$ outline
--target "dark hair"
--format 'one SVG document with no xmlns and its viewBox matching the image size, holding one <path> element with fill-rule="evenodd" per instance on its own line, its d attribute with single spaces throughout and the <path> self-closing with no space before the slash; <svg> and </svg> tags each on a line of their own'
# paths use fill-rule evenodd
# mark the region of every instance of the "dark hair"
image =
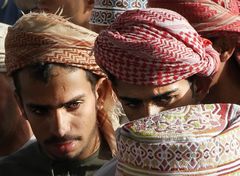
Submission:
<svg viewBox="0 0 240 176">
<path fill-rule="evenodd" d="M 109 80 L 111 81 L 112 85 L 116 85 L 116 77 L 114 75 L 107 71 L 104 72 L 107 74 Z M 196 75 L 193 75 L 189 77 L 185 80 L 187 80 L 191 83 L 193 83 L 195 81 Z"/>
<path fill-rule="evenodd" d="M 52 71 L 54 67 L 61 67 L 69 71 L 69 72 L 73 72 L 82 68 L 80 68 L 73 66 L 63 64 L 53 63 L 45 63 L 41 62 L 39 63 L 25 67 L 24 69 L 28 69 L 30 72 L 32 77 L 36 79 L 45 83 L 49 83 L 48 82 L 52 76 L 56 76 Z M 101 77 L 87 70 L 85 70 L 87 78 L 91 84 L 92 86 L 93 91 L 97 82 Z M 20 89 L 21 89 L 20 85 L 20 81 L 18 77 L 19 73 L 22 69 L 15 71 L 12 75 L 15 87 L 17 93 L 19 93 Z"/>
</svg>

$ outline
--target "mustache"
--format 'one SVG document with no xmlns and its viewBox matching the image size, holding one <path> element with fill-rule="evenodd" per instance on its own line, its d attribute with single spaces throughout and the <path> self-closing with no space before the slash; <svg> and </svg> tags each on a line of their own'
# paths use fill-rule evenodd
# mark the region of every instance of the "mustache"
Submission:
<svg viewBox="0 0 240 176">
<path fill-rule="evenodd" d="M 66 135 L 62 137 L 53 136 L 49 138 L 44 141 L 44 144 L 48 144 L 59 143 L 65 142 L 71 140 L 82 140 L 82 137 L 80 136 L 76 136 Z"/>
</svg>

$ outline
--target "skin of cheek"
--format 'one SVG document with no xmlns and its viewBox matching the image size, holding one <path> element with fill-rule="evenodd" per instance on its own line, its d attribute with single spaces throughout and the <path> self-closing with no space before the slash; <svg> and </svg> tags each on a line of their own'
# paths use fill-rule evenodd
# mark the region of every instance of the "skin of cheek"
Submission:
<svg viewBox="0 0 240 176">
<path fill-rule="evenodd" d="M 22 86 L 21 94 L 23 106 L 28 119 L 32 127 L 34 133 L 38 141 L 44 149 L 44 150 L 48 152 L 51 157 L 60 158 L 72 158 L 88 156 L 96 145 L 95 143 L 98 137 L 98 132 L 96 120 L 96 98 L 90 83 L 86 78 L 85 71 L 78 71 L 70 72 L 66 71 L 62 68 L 58 68 L 56 74 L 47 85 L 41 82 L 29 79 L 29 72 L 24 72 L 19 78 L 21 82 L 25 82 Z M 34 117 L 34 116 L 27 106 L 28 102 L 44 105 L 50 105 L 53 107 L 57 107 L 62 104 L 81 94 L 84 94 L 84 102 L 78 110 L 73 112 L 69 112 L 64 108 L 59 108 L 55 109 L 46 117 Z M 65 138 L 73 139 L 74 145 L 69 151 L 55 152 L 54 148 L 55 144 L 53 139 L 60 140 L 69 140 Z M 62 117 L 56 116 L 57 110 L 60 116 L 60 111 Z M 42 90 L 37 95 L 36 90 Z M 50 140 L 50 143 L 45 142 Z"/>
<path fill-rule="evenodd" d="M 143 104 L 139 106 L 136 108 L 131 108 L 125 105 L 124 103 L 125 102 L 120 100 L 122 104 L 124 110 L 129 120 L 133 120 L 137 119 L 141 117 L 145 117 L 150 115 L 154 115 L 164 110 L 170 109 L 176 107 L 191 104 L 195 104 L 196 102 L 195 98 L 193 96 L 191 88 L 188 80 L 181 80 L 179 81 L 169 85 L 160 87 L 146 86 L 137 86 L 131 85 L 121 82 L 115 85 L 115 93 L 116 91 L 118 98 L 120 95 L 120 97 L 124 95 L 124 97 L 133 97 L 143 101 Z M 178 90 L 172 94 L 176 96 L 174 102 L 168 105 L 164 106 L 157 106 L 157 104 L 150 99 L 155 95 L 163 94 L 165 92 L 170 91 L 173 90 Z"/>
</svg>

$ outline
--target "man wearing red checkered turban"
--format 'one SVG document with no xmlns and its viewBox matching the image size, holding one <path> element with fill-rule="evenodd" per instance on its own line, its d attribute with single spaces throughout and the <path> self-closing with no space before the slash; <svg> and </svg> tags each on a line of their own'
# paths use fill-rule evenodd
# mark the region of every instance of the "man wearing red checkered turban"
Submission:
<svg viewBox="0 0 240 176">
<path fill-rule="evenodd" d="M 123 13 L 109 28 L 101 33 L 97 38 L 95 44 L 95 55 L 96 61 L 104 71 L 105 70 L 112 82 L 115 91 L 124 108 L 125 112 L 130 120 L 159 113 L 160 111 L 183 105 L 196 103 L 203 98 L 208 90 L 211 79 L 218 69 L 219 59 L 218 53 L 213 49 L 210 41 L 199 36 L 187 20 L 178 14 L 172 11 L 164 9 L 146 9 L 144 10 L 134 10 Z"/>
<path fill-rule="evenodd" d="M 236 76 L 240 74 L 239 64 L 239 47 L 240 27 L 239 4 L 239 0 L 194 0 L 196 1 L 188 0 L 149 0 L 148 5 L 150 7 L 155 7 L 164 8 L 176 11 L 185 17 L 190 23 L 203 37 L 207 37 L 209 39 L 213 42 L 213 47 L 219 52 L 221 61 L 218 72 L 213 78 L 212 85 L 208 95 L 204 98 L 203 102 L 206 103 L 240 103 L 239 99 L 240 95 L 239 91 L 240 87 L 240 84 L 238 76 Z"/>
</svg>

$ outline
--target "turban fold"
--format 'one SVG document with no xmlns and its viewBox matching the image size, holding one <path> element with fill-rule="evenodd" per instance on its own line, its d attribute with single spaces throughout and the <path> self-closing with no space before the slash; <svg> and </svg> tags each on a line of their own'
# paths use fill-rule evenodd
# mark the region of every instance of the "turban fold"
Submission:
<svg viewBox="0 0 240 176">
<path fill-rule="evenodd" d="M 201 105 L 190 105 L 165 111 L 156 116 L 148 117 L 127 123 L 121 128 L 117 136 L 118 154 L 117 175 L 121 176 L 125 175 L 138 176 L 138 175 L 145 176 L 151 175 L 158 176 L 164 176 L 175 175 L 188 176 L 192 175 L 197 176 L 235 175 L 240 172 L 240 123 L 239 119 L 240 111 L 240 106 L 231 104 L 203 104 Z"/>
<path fill-rule="evenodd" d="M 100 33 L 96 40 L 94 49 L 96 61 L 103 69 L 118 79 L 131 84 L 144 85 L 157 85 L 161 86 L 173 83 L 180 80 L 184 79 L 196 74 L 200 76 L 210 77 L 217 71 L 219 60 L 219 54 L 213 49 L 210 41 L 199 36 L 198 34 L 187 21 L 187 20 L 175 12 L 164 9 L 145 9 L 143 10 L 132 10 L 124 13 L 106 30 Z"/>
<path fill-rule="evenodd" d="M 60 63 L 64 64 L 78 67 L 89 71 L 97 75 L 103 76 L 104 75 L 102 71 L 96 63 L 93 55 L 91 55 L 92 50 L 97 34 L 89 30 L 71 23 L 58 15 L 42 13 L 41 14 L 35 13 L 31 13 L 24 16 L 18 20 L 14 26 L 9 28 L 7 37 L 6 38 L 6 64 L 9 75 L 10 74 L 15 71 L 29 65 L 40 62 L 51 63 Z"/>
<path fill-rule="evenodd" d="M 184 16 L 199 33 L 210 37 L 210 36 L 226 34 L 237 34 L 239 37 L 240 29 L 240 20 L 238 4 L 239 4 L 239 0 L 149 0 L 148 6 L 152 7 L 156 7 L 169 9 L 177 12 Z"/>
<path fill-rule="evenodd" d="M 4 24 L 5 23 L 0 23 L 0 72 L 6 72 L 5 57 L 5 46 L 4 48 L 5 42 L 5 38 L 7 34 L 8 25 Z"/>
</svg>

